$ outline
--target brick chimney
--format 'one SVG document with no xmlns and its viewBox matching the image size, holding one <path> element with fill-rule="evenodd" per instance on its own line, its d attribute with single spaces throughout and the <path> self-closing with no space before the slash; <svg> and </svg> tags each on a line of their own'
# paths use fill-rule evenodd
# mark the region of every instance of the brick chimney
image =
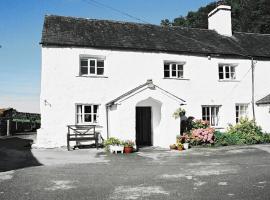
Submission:
<svg viewBox="0 0 270 200">
<path fill-rule="evenodd" d="M 222 4 L 218 6 L 212 11 L 208 14 L 208 29 L 213 30 L 214 30 L 218 33 L 225 36 L 232 36 L 232 31 L 231 12 L 231 6 L 230 6 Z"/>
</svg>

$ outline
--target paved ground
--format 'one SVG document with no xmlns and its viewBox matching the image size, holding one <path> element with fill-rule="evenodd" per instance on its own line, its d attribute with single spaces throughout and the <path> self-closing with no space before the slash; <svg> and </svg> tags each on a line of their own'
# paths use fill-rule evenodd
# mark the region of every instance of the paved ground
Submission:
<svg viewBox="0 0 270 200">
<path fill-rule="evenodd" d="M 29 199 L 39 200 L 50 199 L 117 199 L 186 199 L 203 199 L 207 200 L 218 199 L 235 199 L 239 200 L 270 199 L 270 145 L 249 146 L 202 149 L 196 148 L 183 152 L 172 151 L 150 148 L 141 150 L 140 152 L 127 155 L 115 155 L 107 154 L 103 150 L 89 149 L 84 149 L 68 152 L 64 149 L 30 149 L 26 140 L 8 141 L 10 145 L 13 141 L 21 145 L 16 145 L 11 148 L 7 148 L 0 139 L 0 199 L 10 200 Z"/>
</svg>

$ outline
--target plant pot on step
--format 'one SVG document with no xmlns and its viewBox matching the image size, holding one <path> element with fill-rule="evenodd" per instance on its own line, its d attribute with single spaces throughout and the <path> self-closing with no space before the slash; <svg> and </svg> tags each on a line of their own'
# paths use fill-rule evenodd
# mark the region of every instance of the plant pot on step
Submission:
<svg viewBox="0 0 270 200">
<path fill-rule="evenodd" d="M 189 143 L 185 143 L 184 142 L 183 147 L 185 150 L 189 149 Z"/>
<path fill-rule="evenodd" d="M 124 153 L 132 153 L 133 151 L 133 147 L 124 147 Z"/>
</svg>

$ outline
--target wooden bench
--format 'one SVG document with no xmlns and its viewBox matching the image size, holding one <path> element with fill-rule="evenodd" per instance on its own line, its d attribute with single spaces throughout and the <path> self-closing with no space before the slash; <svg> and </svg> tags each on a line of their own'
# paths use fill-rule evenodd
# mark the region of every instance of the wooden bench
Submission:
<svg viewBox="0 0 270 200">
<path fill-rule="evenodd" d="M 68 152 L 70 149 L 70 141 L 75 141 L 76 143 L 77 144 L 73 147 L 74 149 L 79 146 L 79 142 L 90 141 L 95 141 L 95 145 L 98 150 L 99 146 L 99 140 L 103 140 L 103 139 L 100 133 L 96 131 L 96 125 L 68 125 L 67 142 L 67 146 Z"/>
</svg>

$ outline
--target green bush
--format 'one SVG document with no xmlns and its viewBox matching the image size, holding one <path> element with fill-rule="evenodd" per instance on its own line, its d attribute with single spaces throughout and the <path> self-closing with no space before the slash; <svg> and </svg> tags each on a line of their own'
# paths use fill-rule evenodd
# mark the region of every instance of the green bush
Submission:
<svg viewBox="0 0 270 200">
<path fill-rule="evenodd" d="M 263 133 L 261 127 L 257 125 L 254 121 L 246 119 L 241 119 L 239 123 L 235 125 L 234 126 L 230 125 L 226 133 L 216 132 L 215 133 L 215 145 L 218 146 L 238 145 L 249 144 L 255 144 L 270 143 L 270 135 L 268 134 Z"/>
</svg>

